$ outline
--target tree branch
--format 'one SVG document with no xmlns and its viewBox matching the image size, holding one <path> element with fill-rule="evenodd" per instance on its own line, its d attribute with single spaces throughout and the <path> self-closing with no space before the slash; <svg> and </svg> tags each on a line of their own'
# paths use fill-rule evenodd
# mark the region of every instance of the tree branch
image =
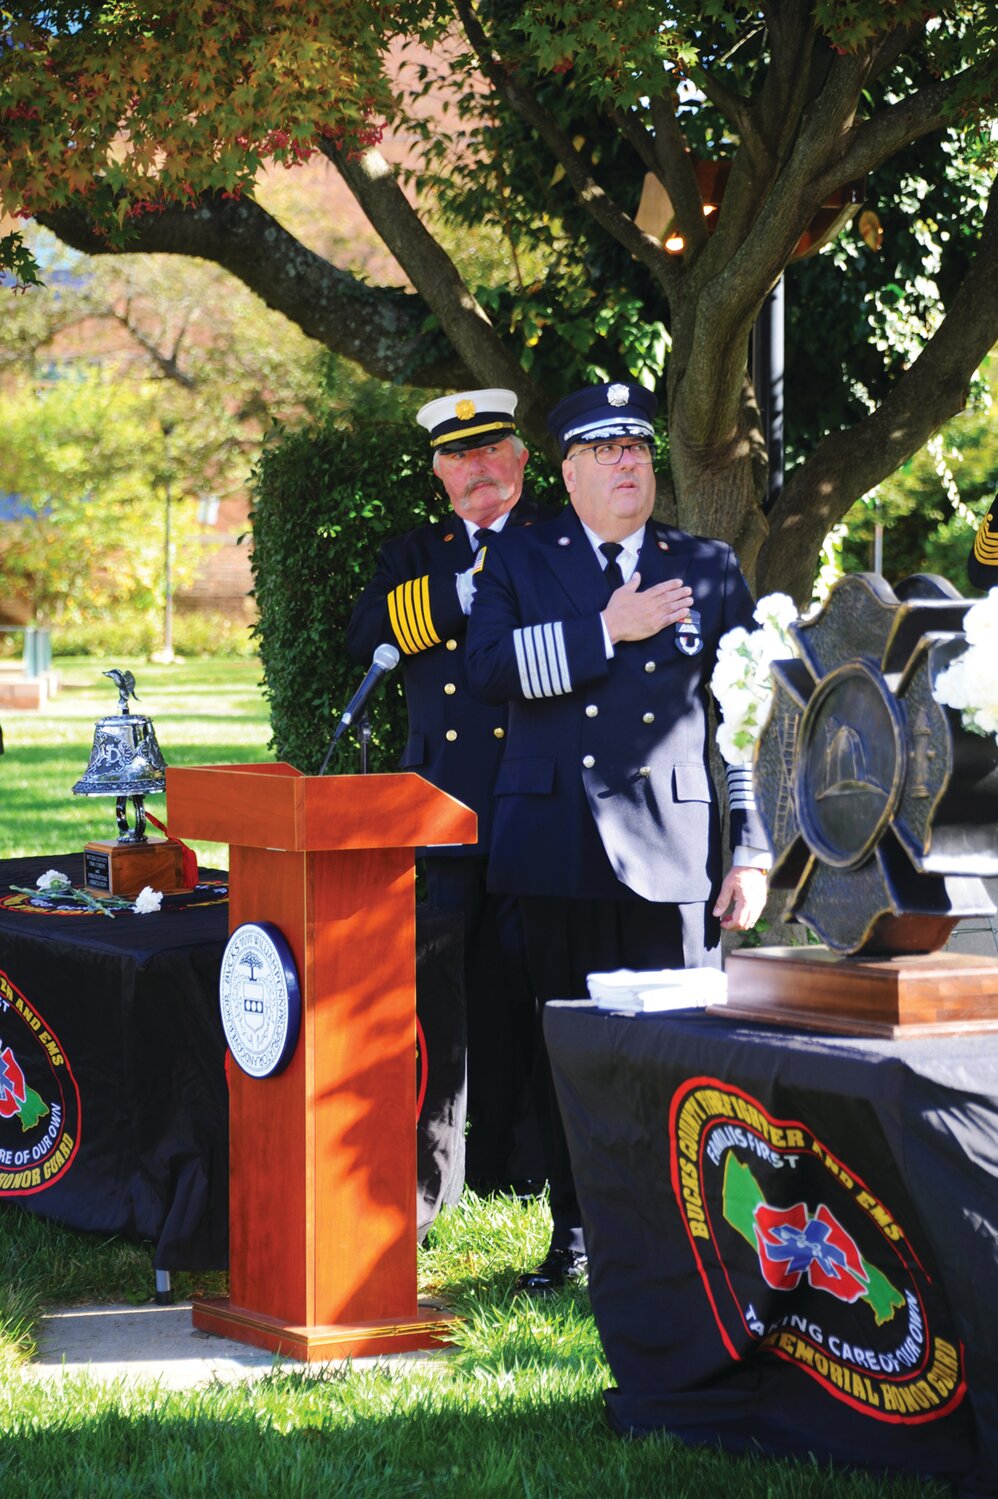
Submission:
<svg viewBox="0 0 998 1499">
<path fill-rule="evenodd" d="M 123 312 L 109 305 L 108 312 L 127 332 L 134 342 L 143 350 L 165 379 L 172 380 L 186 390 L 195 390 L 197 381 L 181 369 L 179 363 L 180 348 L 187 325 L 186 317 L 182 322 L 170 353 L 165 353 L 135 325 L 131 318 L 131 302 L 127 300 Z"/>
<path fill-rule="evenodd" d="M 548 405 L 511 352 L 504 347 L 486 314 L 463 281 L 449 256 L 429 233 L 402 192 L 393 171 L 380 152 L 370 148 L 359 159 L 323 146 L 324 153 L 334 162 L 370 222 L 416 286 L 422 287 L 442 330 L 468 369 L 475 371 L 477 383 L 515 389 L 520 399 L 518 423 L 538 441 L 549 442 L 543 415 Z"/>
<path fill-rule="evenodd" d="M 881 110 L 868 120 L 853 127 L 845 146 L 815 183 L 822 193 L 865 175 L 905 146 L 946 125 L 950 106 L 958 92 L 969 84 L 986 81 L 993 73 L 994 63 L 989 61 L 969 68 L 951 78 L 926 85 L 898 103 Z"/>
<path fill-rule="evenodd" d="M 393 288 L 370 287 L 311 252 L 255 202 L 207 195 L 191 206 L 170 205 L 162 212 L 136 220 L 128 250 L 197 256 L 216 263 L 240 279 L 271 308 L 282 313 L 328 349 L 356 361 L 370 376 L 426 387 L 458 387 L 476 380 L 460 357 L 439 338 L 422 331 L 429 309 L 418 295 Z M 65 209 L 40 212 L 37 220 L 73 248 L 92 255 L 116 253 L 113 247 L 95 232 L 83 212 Z"/>
<path fill-rule="evenodd" d="M 993 186 L 977 255 L 940 327 L 907 372 L 901 376 L 879 409 L 849 429 L 833 432 L 821 442 L 810 459 L 791 476 L 782 497 L 769 516 L 770 534 L 760 559 L 760 585 L 772 586 L 777 578 L 800 599 L 810 589 L 810 562 L 828 531 L 843 517 L 851 505 L 909 459 L 944 422 L 965 407 L 972 376 L 998 339 L 998 179 Z"/>
<path fill-rule="evenodd" d="M 495 54 L 468 0 L 455 0 L 455 8 L 484 74 L 513 111 L 538 134 L 561 165 L 581 207 L 608 233 L 646 267 L 668 296 L 677 288 L 680 273 L 669 261 L 657 240 L 638 229 L 633 220 L 618 207 L 594 177 L 567 135 L 527 88 L 523 87 Z"/>
<path fill-rule="evenodd" d="M 659 165 L 656 155 L 655 140 L 649 131 L 645 129 L 633 114 L 617 106 L 612 106 L 608 111 L 609 116 L 620 133 L 628 142 L 649 173 L 657 175 L 659 171 Z"/>
<path fill-rule="evenodd" d="M 674 108 L 662 96 L 652 96 L 649 107 L 655 132 L 655 146 L 659 176 L 668 189 L 676 216 L 677 226 L 686 244 L 694 254 L 706 243 L 708 233 L 703 213 L 703 201 L 695 174 L 693 159 L 687 148 Z"/>
</svg>

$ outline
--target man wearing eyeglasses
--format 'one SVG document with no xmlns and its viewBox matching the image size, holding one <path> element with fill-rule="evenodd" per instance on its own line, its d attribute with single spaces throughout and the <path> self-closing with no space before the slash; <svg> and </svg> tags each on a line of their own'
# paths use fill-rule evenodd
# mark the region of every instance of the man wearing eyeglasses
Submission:
<svg viewBox="0 0 998 1499">
<path fill-rule="evenodd" d="M 569 505 L 558 517 L 506 538 L 486 555 L 468 633 L 467 664 L 471 688 L 487 702 L 510 704 L 505 756 L 496 779 L 489 888 L 519 896 L 530 972 L 539 1001 L 585 995 L 589 972 L 720 965 L 720 928 L 743 931 L 756 923 L 765 904 L 768 846 L 754 807 L 750 771 L 731 769 L 728 798 L 732 865 L 722 879 L 722 848 L 716 792 L 708 768 L 707 688 L 721 634 L 735 626 L 754 627 L 752 598 L 730 546 L 653 521 L 655 396 L 634 382 L 613 382 L 579 390 L 556 405 L 548 420 L 561 445 Z M 542 1294 L 585 1272 L 581 1218 L 561 1122 L 541 1052 L 552 1136 L 548 1161 L 553 1227 L 550 1251 L 538 1269 L 518 1278 L 518 1289 Z"/>
<path fill-rule="evenodd" d="M 478 817 L 478 844 L 421 850 L 430 906 L 463 914 L 468 1077 L 467 1176 L 479 1192 L 501 1189 L 532 1174 L 531 1146 L 515 1151 L 514 1128 L 521 1103 L 532 1032 L 532 995 L 525 969 L 518 911 L 511 897 L 489 894 L 485 883 L 493 781 L 505 746 L 506 704 L 485 705 L 469 693 L 465 669 L 466 627 L 474 605 L 476 577 L 484 552 L 505 528 L 523 527 L 542 513 L 532 501 L 521 498 L 528 453 L 515 428 L 516 393 L 503 389 L 477 389 L 437 398 L 420 408 L 416 419 L 428 433 L 433 472 L 443 485 L 448 507 L 441 519 L 391 539 L 382 547 L 375 574 L 353 608 L 346 646 L 359 663 L 368 664 L 379 642 L 395 643 L 401 652 L 409 734 L 399 769 L 415 771 L 474 810 Z"/>
</svg>

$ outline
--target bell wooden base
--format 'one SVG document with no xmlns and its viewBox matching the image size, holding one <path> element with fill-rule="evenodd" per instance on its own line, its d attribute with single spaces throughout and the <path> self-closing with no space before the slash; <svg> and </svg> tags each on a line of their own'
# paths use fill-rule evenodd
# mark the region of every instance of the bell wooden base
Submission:
<svg viewBox="0 0 998 1499">
<path fill-rule="evenodd" d="M 167 893 L 184 888 L 182 873 L 182 850 L 178 843 L 159 838 L 150 838 L 141 843 L 123 844 L 113 839 L 93 840 L 84 846 L 84 888 L 93 895 L 106 895 L 135 896 L 146 886 Z"/>
<path fill-rule="evenodd" d="M 193 1300 L 192 1319 L 195 1329 L 249 1344 L 300 1362 L 315 1362 L 437 1348 L 450 1341 L 450 1330 L 458 1319 L 454 1315 L 433 1307 L 420 1307 L 412 1320 L 385 1319 L 363 1323 L 305 1327 L 286 1324 L 274 1318 L 232 1306 L 227 1299 Z"/>
<path fill-rule="evenodd" d="M 890 1038 L 998 1031 L 998 959 L 947 952 L 879 958 L 843 957 L 823 947 L 781 948 L 738 950 L 727 956 L 728 1000 L 724 1006 L 712 1007 L 714 1013 L 772 1024 L 843 1034 Z"/>
</svg>

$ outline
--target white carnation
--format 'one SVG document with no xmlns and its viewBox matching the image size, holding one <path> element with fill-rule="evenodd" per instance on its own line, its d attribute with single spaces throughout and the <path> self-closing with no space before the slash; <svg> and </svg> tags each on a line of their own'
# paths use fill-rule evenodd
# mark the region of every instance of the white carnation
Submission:
<svg viewBox="0 0 998 1499">
<path fill-rule="evenodd" d="M 964 728 L 983 735 L 998 734 L 998 671 L 995 664 L 998 653 L 998 589 L 992 589 L 987 598 L 971 608 L 965 617 L 966 650 L 936 678 L 933 694 L 938 702 L 960 711 Z"/>
<path fill-rule="evenodd" d="M 964 631 L 968 643 L 986 650 L 998 650 L 998 588 L 992 588 L 986 597 L 973 605 L 968 611 L 964 620 Z"/>
<path fill-rule="evenodd" d="M 750 632 L 740 626 L 730 630 L 719 641 L 717 661 L 709 684 L 723 716 L 717 735 L 718 750 L 729 764 L 739 765 L 751 764 L 755 743 L 768 716 L 773 696 L 771 661 L 796 655 L 795 646 L 786 628 L 797 615 L 796 607 L 787 595 L 772 594 L 760 601 L 754 616 L 762 627 Z"/>
<path fill-rule="evenodd" d="M 717 743 L 719 751 L 726 762 L 733 765 L 748 765 L 752 762 L 753 746 L 751 742 L 746 745 L 736 743 L 737 726 L 726 719 L 719 724 L 717 731 Z"/>
<path fill-rule="evenodd" d="M 37 888 L 44 891 L 50 890 L 55 891 L 69 889 L 71 885 L 69 877 L 55 869 L 50 869 L 37 878 L 36 882 Z"/>
<path fill-rule="evenodd" d="M 780 635 L 784 642 L 789 625 L 797 619 L 798 611 L 794 600 L 784 593 L 773 593 L 763 597 L 756 606 L 753 618 L 764 627 L 768 627 Z"/>
<path fill-rule="evenodd" d="M 145 914 L 159 911 L 163 900 L 162 892 L 154 891 L 151 887 L 145 886 L 135 899 L 132 909 L 137 914 Z"/>
</svg>

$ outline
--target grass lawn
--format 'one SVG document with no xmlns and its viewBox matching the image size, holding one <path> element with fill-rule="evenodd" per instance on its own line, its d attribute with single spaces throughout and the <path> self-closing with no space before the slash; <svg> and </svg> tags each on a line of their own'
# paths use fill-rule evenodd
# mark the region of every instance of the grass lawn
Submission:
<svg viewBox="0 0 998 1499">
<path fill-rule="evenodd" d="M 665 1434 L 636 1443 L 615 1439 L 605 1422 L 600 1391 L 612 1383 L 583 1289 L 575 1287 L 539 1304 L 510 1294 L 514 1274 L 543 1255 L 549 1227 L 544 1205 L 469 1194 L 440 1217 L 418 1259 L 421 1291 L 443 1297 L 462 1317 L 453 1352 L 427 1360 L 299 1374 L 272 1373 L 252 1385 L 216 1383 L 198 1392 L 174 1393 L 149 1384 L 102 1384 L 83 1376 L 52 1387 L 35 1384 L 28 1373 L 39 1313 L 48 1302 L 146 1300 L 153 1284 L 151 1248 L 69 1232 L 0 1201 L 0 1493 L 7 1499 L 125 1496 L 241 1496 L 463 1499 L 590 1499 L 594 1494 L 612 1499 L 705 1499 L 737 1493 L 741 1499 L 940 1499 L 949 1491 L 939 1483 L 830 1472 L 811 1461 L 787 1462 L 688 1449 Z M 0 762 L 0 855 L 73 852 L 91 836 L 110 836 L 114 826 L 111 800 L 74 798 L 70 789 L 88 764 L 94 719 L 115 711 L 116 693 L 95 662 L 60 662 L 64 688 L 45 715 L 5 714 L 6 756 Z M 256 663 L 197 661 L 169 668 L 134 662 L 141 710 L 151 715 L 168 764 L 223 763 L 267 758 L 269 732 Z M 173 1276 L 177 1295 L 219 1290 L 218 1277 Z M 225 862 L 224 849 L 198 844 L 202 862 Z"/>
<path fill-rule="evenodd" d="M 63 685 L 43 712 L 1 711 L 6 752 L 0 760 L 0 857 L 78 852 L 90 838 L 117 837 L 113 797 L 78 797 L 71 793 L 89 763 L 96 719 L 117 713 L 117 688 L 101 672 L 107 663 L 97 658 L 59 659 L 55 664 Z M 150 716 L 167 765 L 225 764 L 271 759 L 269 716 L 260 686 L 262 673 L 258 660 L 198 660 L 167 666 L 124 660 L 113 663 L 134 673 L 138 698 L 131 710 Z M 202 864 L 227 865 L 227 850 L 221 845 L 194 843 Z M 163 796 L 149 796 L 146 810 L 165 822 Z"/>
</svg>

